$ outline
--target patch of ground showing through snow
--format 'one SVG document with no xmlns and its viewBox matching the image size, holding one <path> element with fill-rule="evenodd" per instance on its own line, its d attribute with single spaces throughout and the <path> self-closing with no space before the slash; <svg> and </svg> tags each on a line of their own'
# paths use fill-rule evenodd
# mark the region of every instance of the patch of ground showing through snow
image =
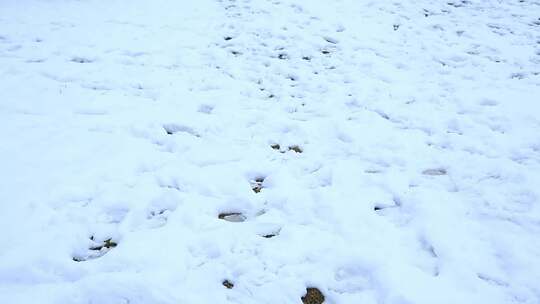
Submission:
<svg viewBox="0 0 540 304">
<path fill-rule="evenodd" d="M 540 93 L 540 3 L 533 1 L 416 1 L 404 2 L 339 0 L 333 1 L 263 0 L 137 1 L 22 1 L 8 0 L 0 2 L 0 240 L 0 303 L 322 303 L 540 303 L 540 255 L 540 105 L 536 101 Z"/>
</svg>

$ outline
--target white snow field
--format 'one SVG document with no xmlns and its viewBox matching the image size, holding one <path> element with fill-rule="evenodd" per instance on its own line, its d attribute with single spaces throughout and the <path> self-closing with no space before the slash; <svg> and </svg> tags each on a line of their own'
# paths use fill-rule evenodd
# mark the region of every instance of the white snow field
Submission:
<svg viewBox="0 0 540 304">
<path fill-rule="evenodd" d="M 434 0 L 402 1 L 372 0 L 182 0 L 0 0 L 0 303 L 189 304 L 240 303 L 301 304 L 307 288 L 318 288 L 327 304 L 458 304 L 540 303 L 540 0 Z"/>
</svg>

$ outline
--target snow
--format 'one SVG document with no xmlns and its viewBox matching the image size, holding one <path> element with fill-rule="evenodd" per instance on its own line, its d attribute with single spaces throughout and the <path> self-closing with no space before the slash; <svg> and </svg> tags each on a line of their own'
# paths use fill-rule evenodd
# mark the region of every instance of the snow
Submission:
<svg viewBox="0 0 540 304">
<path fill-rule="evenodd" d="M 540 102 L 540 4 L 536 1 L 393 1 L 205 0 L 193 1 L 3 0 L 0 9 L 0 303 L 301 303 L 307 287 L 319 288 L 328 304 L 354 303 L 540 303 Z M 221 284 L 226 280 L 235 285 L 230 290 Z"/>
</svg>

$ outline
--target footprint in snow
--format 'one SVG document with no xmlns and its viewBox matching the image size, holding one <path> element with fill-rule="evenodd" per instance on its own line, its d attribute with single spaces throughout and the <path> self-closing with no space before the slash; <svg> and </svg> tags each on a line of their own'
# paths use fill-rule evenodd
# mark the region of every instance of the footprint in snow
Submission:
<svg viewBox="0 0 540 304">
<path fill-rule="evenodd" d="M 95 241 L 94 237 L 92 235 L 90 238 L 92 245 L 88 249 L 88 254 L 81 256 L 74 256 L 72 259 L 77 262 L 87 261 L 88 260 L 98 258 L 104 255 L 109 252 L 113 248 L 119 244 L 117 242 L 112 240 L 112 238 L 105 239 L 104 241 L 99 242 Z"/>
<path fill-rule="evenodd" d="M 423 175 L 435 176 L 439 176 L 446 175 L 447 173 L 446 169 L 442 168 L 437 168 L 433 169 L 427 169 L 422 172 Z"/>
<path fill-rule="evenodd" d="M 231 289 L 235 286 L 234 285 L 232 282 L 227 279 L 226 279 L 222 281 L 222 285 L 226 287 L 227 289 Z"/>
<path fill-rule="evenodd" d="M 266 234 L 261 235 L 262 237 L 267 238 L 271 238 L 276 236 L 280 234 L 279 233 L 280 231 L 279 230 L 277 231 Z"/>
<path fill-rule="evenodd" d="M 243 222 L 247 219 L 246 216 L 241 213 L 235 212 L 231 212 L 229 213 L 220 213 L 218 216 L 218 218 L 226 221 L 233 222 Z"/>
<path fill-rule="evenodd" d="M 194 129 L 188 126 L 177 124 L 164 124 L 163 128 L 169 136 L 178 133 L 186 133 L 196 137 L 201 137 L 201 135 L 197 133 Z"/>
<path fill-rule="evenodd" d="M 288 60 L 289 58 L 289 56 L 285 53 L 280 53 L 277 58 L 283 60 Z"/>
<path fill-rule="evenodd" d="M 252 189 L 255 193 L 259 193 L 264 187 L 263 188 L 263 183 L 265 179 L 265 177 L 258 177 L 256 178 L 250 182 Z"/>
<path fill-rule="evenodd" d="M 211 114 L 214 108 L 212 105 L 203 104 L 199 106 L 198 111 L 198 112 L 206 114 Z"/>
<path fill-rule="evenodd" d="M 289 146 L 288 149 L 289 151 L 293 151 L 297 153 L 302 153 L 303 151 L 303 150 L 300 146 L 296 145 L 292 145 L 294 146 Z"/>
<path fill-rule="evenodd" d="M 298 153 L 303 153 L 303 149 L 298 145 L 293 145 L 288 147 L 287 150 L 282 149 L 280 145 L 276 143 L 271 145 L 271 148 L 280 152 L 281 153 L 285 153 L 288 149 L 288 151 L 292 151 Z"/>
<path fill-rule="evenodd" d="M 147 220 L 151 221 L 152 228 L 153 227 L 159 227 L 163 226 L 167 223 L 169 214 L 170 214 L 170 210 L 166 209 L 159 209 L 151 211 L 150 211 L 147 216 Z"/>
<path fill-rule="evenodd" d="M 329 43 L 333 44 L 337 44 L 338 42 L 338 40 L 332 37 L 329 37 L 327 36 L 322 38 Z"/>
<path fill-rule="evenodd" d="M 90 59 L 89 58 L 79 57 L 74 57 L 70 60 L 73 62 L 78 63 L 91 63 L 94 61 Z"/>
</svg>

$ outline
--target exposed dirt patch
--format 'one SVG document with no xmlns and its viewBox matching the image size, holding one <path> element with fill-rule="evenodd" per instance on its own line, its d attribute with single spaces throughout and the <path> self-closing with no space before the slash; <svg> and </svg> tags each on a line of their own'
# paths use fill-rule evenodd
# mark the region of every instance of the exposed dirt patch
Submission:
<svg viewBox="0 0 540 304">
<path fill-rule="evenodd" d="M 319 289 L 312 287 L 308 287 L 306 290 L 306 294 L 301 298 L 303 303 L 306 304 L 321 304 L 325 301 L 325 297 Z"/>
</svg>

